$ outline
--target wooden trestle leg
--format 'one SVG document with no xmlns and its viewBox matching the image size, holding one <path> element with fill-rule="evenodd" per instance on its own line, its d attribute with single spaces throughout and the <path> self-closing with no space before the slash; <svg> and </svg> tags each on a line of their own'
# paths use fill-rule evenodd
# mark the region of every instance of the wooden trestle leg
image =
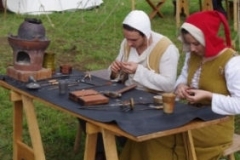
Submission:
<svg viewBox="0 0 240 160">
<path fill-rule="evenodd" d="M 36 116 L 34 109 L 33 101 L 32 98 L 20 94 L 13 91 L 11 91 L 11 95 L 10 98 L 14 105 L 13 119 L 13 160 L 45 160 L 45 156 L 44 152 L 40 133 Z M 28 146 L 27 144 L 23 142 L 22 138 L 23 130 L 23 113 L 25 113 L 26 119 L 27 121 L 30 138 L 31 138 L 32 146 Z"/>
</svg>

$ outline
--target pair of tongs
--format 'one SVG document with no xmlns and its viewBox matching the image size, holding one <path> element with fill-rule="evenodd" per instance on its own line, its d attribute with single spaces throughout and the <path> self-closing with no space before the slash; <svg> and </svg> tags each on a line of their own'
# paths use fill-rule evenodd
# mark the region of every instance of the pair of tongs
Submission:
<svg viewBox="0 0 240 160">
<path fill-rule="evenodd" d="M 133 98 L 129 99 L 131 100 L 124 102 L 126 103 L 122 103 L 125 105 L 120 106 L 121 110 L 125 112 L 134 111 L 132 110 L 137 111 L 149 110 L 154 109 L 160 110 L 158 109 L 163 109 L 163 106 L 162 105 L 158 106 L 160 105 L 155 105 L 151 102 L 135 102 Z M 134 106 L 138 104 L 143 104 L 148 106 L 146 108 L 136 109 L 135 109 L 136 107 Z"/>
</svg>

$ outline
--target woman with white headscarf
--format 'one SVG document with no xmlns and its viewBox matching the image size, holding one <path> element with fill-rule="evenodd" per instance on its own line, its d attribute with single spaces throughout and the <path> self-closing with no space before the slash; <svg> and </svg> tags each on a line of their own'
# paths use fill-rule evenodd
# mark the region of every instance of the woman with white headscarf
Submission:
<svg viewBox="0 0 240 160">
<path fill-rule="evenodd" d="M 129 13 L 125 18 L 123 22 L 123 32 L 124 38 L 121 44 L 119 53 L 117 57 L 114 62 L 110 65 L 109 70 L 112 79 L 119 79 L 123 81 L 126 85 L 137 84 L 137 88 L 143 90 L 157 92 L 170 92 L 174 90 L 174 85 L 176 81 L 178 61 L 179 57 L 179 52 L 175 45 L 166 37 L 161 34 L 155 32 L 151 30 L 151 26 L 149 17 L 145 12 L 138 10 L 134 10 Z"/>
<path fill-rule="evenodd" d="M 177 80 L 175 94 L 181 99 L 186 99 L 190 104 L 199 106 L 204 105 L 211 105 L 213 111 L 219 114 L 228 115 L 240 114 L 240 58 L 231 47 L 231 43 L 229 27 L 226 19 L 224 15 L 216 11 L 206 11 L 204 12 L 198 12 L 189 16 L 180 28 L 181 32 L 180 38 L 183 43 L 183 47 L 186 52 L 186 59 L 180 75 Z M 129 140 L 123 150 L 120 160 L 186 160 L 187 158 L 182 137 L 180 134 L 177 134 L 138 143 Z M 234 117 L 230 116 L 229 120 L 220 124 L 210 126 L 198 129 L 192 130 L 193 141 L 198 160 L 218 160 L 222 155 L 224 150 L 231 144 L 234 131 Z M 218 33 L 222 24 L 224 31 L 220 33 L 224 35 L 225 40 L 221 38 Z"/>
</svg>

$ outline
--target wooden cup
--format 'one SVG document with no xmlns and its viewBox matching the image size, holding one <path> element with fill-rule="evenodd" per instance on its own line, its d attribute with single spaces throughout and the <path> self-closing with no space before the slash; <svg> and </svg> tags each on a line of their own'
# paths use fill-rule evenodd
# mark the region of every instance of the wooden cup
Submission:
<svg viewBox="0 0 240 160">
<path fill-rule="evenodd" d="M 173 93 L 163 93 L 162 96 L 163 105 L 163 109 L 164 113 L 170 114 L 174 112 L 175 102 L 176 95 Z"/>
<path fill-rule="evenodd" d="M 68 64 L 64 64 L 60 66 L 60 73 L 65 74 L 71 74 L 72 72 L 72 66 Z"/>
</svg>

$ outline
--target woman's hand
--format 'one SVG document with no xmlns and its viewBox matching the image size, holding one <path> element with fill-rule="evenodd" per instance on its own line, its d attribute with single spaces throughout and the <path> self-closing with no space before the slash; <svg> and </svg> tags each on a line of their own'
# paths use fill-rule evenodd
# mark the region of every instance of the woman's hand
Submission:
<svg viewBox="0 0 240 160">
<path fill-rule="evenodd" d="M 190 102 L 191 104 L 198 103 L 200 101 L 205 99 L 206 100 L 211 100 L 212 98 L 212 93 L 208 91 L 196 89 L 188 89 L 187 92 L 188 94 L 185 95 L 186 100 Z"/>
<path fill-rule="evenodd" d="M 121 70 L 121 63 L 123 62 L 117 61 L 113 61 L 111 65 L 111 71 L 116 74 L 117 73 Z"/>
<path fill-rule="evenodd" d="M 138 65 L 137 63 L 133 62 L 122 62 L 121 65 L 122 71 L 129 74 L 134 74 L 136 72 Z"/>
<path fill-rule="evenodd" d="M 187 90 L 191 88 L 185 84 L 179 84 L 176 89 L 175 92 L 176 96 L 181 99 L 186 99 L 186 95 L 188 95 L 188 94 Z"/>
</svg>

